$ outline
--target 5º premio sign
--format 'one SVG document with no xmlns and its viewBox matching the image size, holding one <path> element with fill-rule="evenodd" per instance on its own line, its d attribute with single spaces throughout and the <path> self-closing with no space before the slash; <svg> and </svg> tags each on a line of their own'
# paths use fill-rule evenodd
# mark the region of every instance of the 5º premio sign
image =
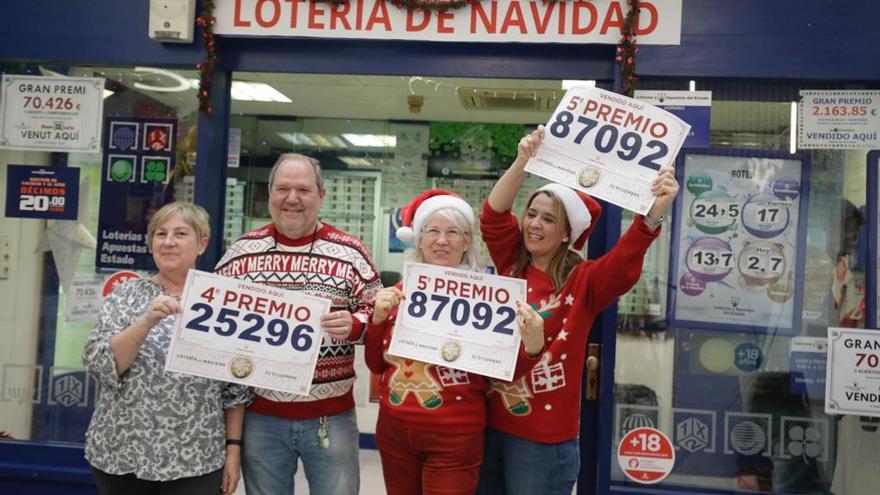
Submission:
<svg viewBox="0 0 880 495">
<path fill-rule="evenodd" d="M 75 220 L 77 216 L 79 173 L 79 168 L 15 165 L 8 165 L 5 217 L 31 218 L 65 220 Z"/>
<path fill-rule="evenodd" d="M 392 355 L 509 381 L 512 379 L 521 337 L 516 321 L 516 301 L 525 301 L 527 288 L 524 280 L 459 269 L 420 263 L 405 263 L 403 271 L 403 289 L 405 294 L 388 351 Z"/>
</svg>

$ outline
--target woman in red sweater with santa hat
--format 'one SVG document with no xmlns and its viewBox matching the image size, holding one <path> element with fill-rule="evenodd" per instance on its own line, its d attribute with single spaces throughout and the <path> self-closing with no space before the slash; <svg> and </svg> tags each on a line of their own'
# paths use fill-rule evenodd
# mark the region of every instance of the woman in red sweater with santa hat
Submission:
<svg viewBox="0 0 880 495">
<path fill-rule="evenodd" d="M 585 260 L 579 255 L 601 212 L 601 206 L 588 195 L 559 184 L 550 184 L 536 190 L 528 200 L 527 207 L 519 220 L 510 213 L 515 197 L 524 180 L 526 163 L 535 153 L 545 133 L 542 126 L 519 141 L 517 158 L 495 185 L 483 207 L 480 220 L 482 234 L 499 274 L 527 279 L 528 302 L 544 320 L 544 346 L 537 364 L 520 378 L 510 382 L 491 380 L 488 398 L 488 428 L 486 434 L 485 459 L 480 472 L 478 494 L 570 495 L 580 468 L 578 439 L 580 410 L 580 394 L 587 338 L 595 316 L 632 287 L 640 277 L 644 255 L 659 232 L 660 224 L 679 189 L 671 168 L 662 169 L 651 187 L 656 199 L 646 216 L 638 216 L 613 248 L 598 260 Z"/>
<path fill-rule="evenodd" d="M 388 495 L 474 494 L 483 453 L 486 412 L 485 394 L 488 389 L 487 377 L 387 354 L 399 305 L 403 296 L 402 285 L 381 289 L 376 296 L 373 316 L 367 328 L 364 353 L 368 367 L 380 376 L 380 411 L 376 428 L 376 441 L 380 454 Z M 429 190 L 414 199 L 403 211 L 404 226 L 396 231 L 399 238 L 415 245 L 411 258 L 418 262 L 478 271 L 474 234 L 474 211 L 462 198 L 443 190 Z M 535 363 L 543 345 L 543 320 L 528 304 L 519 303 L 518 318 L 522 340 L 518 365 L 519 369 L 528 369 Z"/>
</svg>

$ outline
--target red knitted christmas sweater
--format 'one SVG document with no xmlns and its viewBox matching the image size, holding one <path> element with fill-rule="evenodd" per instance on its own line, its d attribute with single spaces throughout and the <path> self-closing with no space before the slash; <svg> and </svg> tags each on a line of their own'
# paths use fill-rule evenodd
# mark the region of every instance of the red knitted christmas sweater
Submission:
<svg viewBox="0 0 880 495">
<path fill-rule="evenodd" d="M 545 349 L 537 364 L 522 377 L 511 382 L 491 380 L 488 402 L 488 425 L 494 429 L 535 442 L 556 443 L 575 438 L 579 434 L 580 395 L 587 339 L 595 316 L 632 287 L 640 277 L 645 253 L 660 231 L 650 232 L 638 216 L 632 225 L 609 252 L 595 260 L 586 260 L 575 266 L 560 293 L 554 293 L 552 281 L 546 273 L 532 266 L 526 268 L 524 275 L 528 285 L 527 301 L 544 319 Z M 485 202 L 480 218 L 481 233 L 499 274 L 509 275 L 519 251 L 511 248 L 522 244 L 522 233 L 517 219 L 508 211 L 499 214 Z"/>
<path fill-rule="evenodd" d="M 365 360 L 371 371 L 379 375 L 381 410 L 409 429 L 420 431 L 460 433 L 471 433 L 483 431 L 486 425 L 486 408 L 485 393 L 488 389 L 488 379 L 484 376 L 387 354 L 397 316 L 396 308 L 383 323 L 377 324 L 368 323 L 365 341 Z"/>
<path fill-rule="evenodd" d="M 318 359 L 309 396 L 303 396 L 265 389 L 256 389 L 257 397 L 248 410 L 262 414 L 293 419 L 307 419 L 336 414 L 352 409 L 355 405 L 352 390 L 355 374 L 353 366 L 355 353 L 353 345 L 363 339 L 363 331 L 371 313 L 373 298 L 382 284 L 363 243 L 355 237 L 324 223 L 315 233 L 296 239 L 291 239 L 276 231 L 274 223 L 246 233 L 229 248 L 215 268 L 215 273 L 292 290 L 301 290 L 311 295 L 331 299 L 331 311 L 348 310 L 354 317 L 354 329 L 347 340 L 331 339 L 325 336 Z"/>
</svg>

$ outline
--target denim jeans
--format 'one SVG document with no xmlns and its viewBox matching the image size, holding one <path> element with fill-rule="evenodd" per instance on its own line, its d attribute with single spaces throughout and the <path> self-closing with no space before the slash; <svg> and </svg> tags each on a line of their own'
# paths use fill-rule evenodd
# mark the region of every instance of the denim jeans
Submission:
<svg viewBox="0 0 880 495">
<path fill-rule="evenodd" d="M 293 483 L 298 460 L 302 460 L 311 495 L 356 495 L 359 489 L 359 437 L 355 409 L 346 412 L 326 418 L 329 447 L 323 449 L 318 438 L 320 419 L 294 420 L 248 412 L 245 416 L 243 461 L 242 466 L 247 495 L 294 495 Z"/>
<path fill-rule="evenodd" d="M 579 445 L 577 439 L 551 444 L 544 444 L 530 441 L 489 428 L 486 430 L 484 457 L 476 495 L 570 495 L 577 479 L 580 467 Z"/>
</svg>

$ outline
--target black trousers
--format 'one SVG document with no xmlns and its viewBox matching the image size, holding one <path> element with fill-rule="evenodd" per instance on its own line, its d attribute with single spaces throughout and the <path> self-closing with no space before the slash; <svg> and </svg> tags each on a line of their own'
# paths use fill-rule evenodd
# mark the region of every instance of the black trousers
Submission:
<svg viewBox="0 0 880 495">
<path fill-rule="evenodd" d="M 200 476 L 169 481 L 155 481 L 138 479 L 134 474 L 116 475 L 106 473 L 91 466 L 92 472 L 100 494 L 105 495 L 216 495 L 221 492 L 221 488 L 223 472 L 223 468 Z"/>
</svg>

